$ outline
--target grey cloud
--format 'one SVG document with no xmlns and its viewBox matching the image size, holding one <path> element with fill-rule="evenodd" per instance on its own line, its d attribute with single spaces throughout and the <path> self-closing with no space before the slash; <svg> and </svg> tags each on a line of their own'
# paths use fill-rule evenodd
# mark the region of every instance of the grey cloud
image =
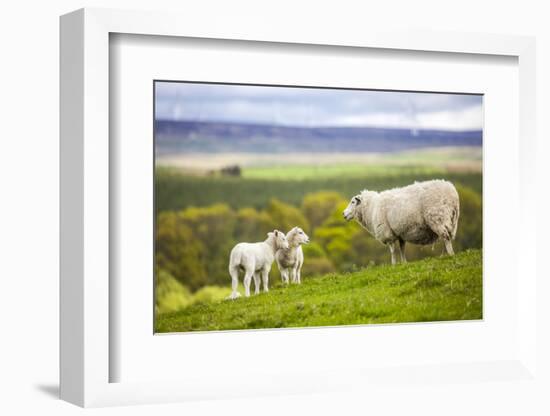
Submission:
<svg viewBox="0 0 550 416">
<path fill-rule="evenodd" d="M 422 127 L 421 120 L 438 120 L 437 128 L 444 128 L 445 118 L 432 116 L 436 114 L 444 114 L 450 121 L 449 129 L 461 129 L 459 120 L 465 120 L 463 129 L 481 128 L 482 97 L 478 95 L 468 95 L 452 94 L 329 89 L 207 84 L 156 82 L 156 118 L 163 119 L 226 121 L 257 123 L 273 123 L 289 125 L 360 125 L 378 121 L 397 124 L 397 127 Z"/>
</svg>

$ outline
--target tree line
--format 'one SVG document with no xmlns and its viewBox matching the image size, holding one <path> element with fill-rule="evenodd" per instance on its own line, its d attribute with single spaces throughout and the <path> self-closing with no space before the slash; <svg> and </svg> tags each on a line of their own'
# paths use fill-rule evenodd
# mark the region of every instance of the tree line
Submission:
<svg viewBox="0 0 550 416">
<path fill-rule="evenodd" d="M 231 248 L 238 242 L 253 242 L 265 240 L 268 231 L 278 229 L 286 233 L 294 226 L 301 226 L 309 235 L 312 242 L 304 247 L 305 262 L 302 274 L 305 278 L 335 272 L 342 273 L 371 265 L 389 262 L 389 256 L 386 248 L 372 237 L 355 222 L 346 222 L 341 215 L 348 202 L 340 193 L 333 191 L 319 191 L 305 194 L 300 204 L 294 205 L 273 198 L 262 208 L 247 206 L 236 209 L 225 203 L 217 203 L 206 206 L 190 207 L 179 210 L 162 210 L 157 213 L 155 259 L 156 277 L 166 283 L 164 290 L 176 281 L 191 293 L 196 293 L 205 287 L 214 285 L 229 286 L 228 258 Z M 457 185 L 461 209 L 457 235 L 454 245 L 456 251 L 472 248 L 482 248 L 482 201 L 479 193 L 468 187 Z M 413 260 L 429 256 L 440 256 L 442 249 L 438 243 L 433 246 L 416 246 L 409 244 L 406 249 L 407 259 Z M 269 279 L 281 280 L 275 265 Z"/>
</svg>

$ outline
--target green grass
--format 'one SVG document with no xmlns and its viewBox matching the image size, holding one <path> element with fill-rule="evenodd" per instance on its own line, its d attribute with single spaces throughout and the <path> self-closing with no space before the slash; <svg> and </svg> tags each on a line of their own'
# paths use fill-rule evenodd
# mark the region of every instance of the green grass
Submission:
<svg viewBox="0 0 550 416">
<path fill-rule="evenodd" d="M 319 326 L 327 326 L 353 324 L 371 324 L 482 319 L 482 255 L 480 250 L 469 250 L 452 257 L 431 258 L 394 267 L 387 265 L 368 268 L 350 274 L 332 274 L 317 278 L 304 278 L 302 284 L 284 287 L 277 283 L 269 292 L 247 298 L 242 297 L 234 301 L 226 300 L 214 303 L 199 303 L 177 312 L 158 315 L 155 323 L 157 332 L 175 332 Z"/>
</svg>

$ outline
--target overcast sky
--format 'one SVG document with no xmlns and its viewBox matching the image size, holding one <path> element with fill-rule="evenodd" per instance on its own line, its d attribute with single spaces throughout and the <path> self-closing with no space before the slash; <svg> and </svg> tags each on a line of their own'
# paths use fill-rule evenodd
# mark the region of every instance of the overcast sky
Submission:
<svg viewBox="0 0 550 416">
<path fill-rule="evenodd" d="M 366 126 L 423 129 L 462 130 L 481 129 L 483 120 L 482 97 L 478 95 L 470 95 L 368 91 L 230 85 L 156 82 L 156 119 L 168 120 L 213 121 L 284 125 L 289 126 L 338 126 L 355 127 Z"/>
</svg>

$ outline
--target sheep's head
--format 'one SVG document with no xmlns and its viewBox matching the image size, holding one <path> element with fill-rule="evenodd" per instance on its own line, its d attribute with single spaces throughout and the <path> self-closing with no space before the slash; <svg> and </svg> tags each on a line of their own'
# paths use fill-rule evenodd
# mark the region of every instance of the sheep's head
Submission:
<svg viewBox="0 0 550 416">
<path fill-rule="evenodd" d="M 273 238 L 276 250 L 277 249 L 288 249 L 289 247 L 289 243 L 284 233 L 280 231 L 276 230 L 273 231 L 268 233 L 268 237 Z"/>
<path fill-rule="evenodd" d="M 295 227 L 287 233 L 287 238 L 289 242 L 290 245 L 294 246 L 298 246 L 302 244 L 306 244 L 310 242 L 309 237 L 300 227 Z"/>
<path fill-rule="evenodd" d="M 346 220 L 349 221 L 357 217 L 359 208 L 362 202 L 362 198 L 361 194 L 358 194 L 351 199 L 348 205 L 344 211 L 343 210 L 343 215 Z"/>
</svg>

